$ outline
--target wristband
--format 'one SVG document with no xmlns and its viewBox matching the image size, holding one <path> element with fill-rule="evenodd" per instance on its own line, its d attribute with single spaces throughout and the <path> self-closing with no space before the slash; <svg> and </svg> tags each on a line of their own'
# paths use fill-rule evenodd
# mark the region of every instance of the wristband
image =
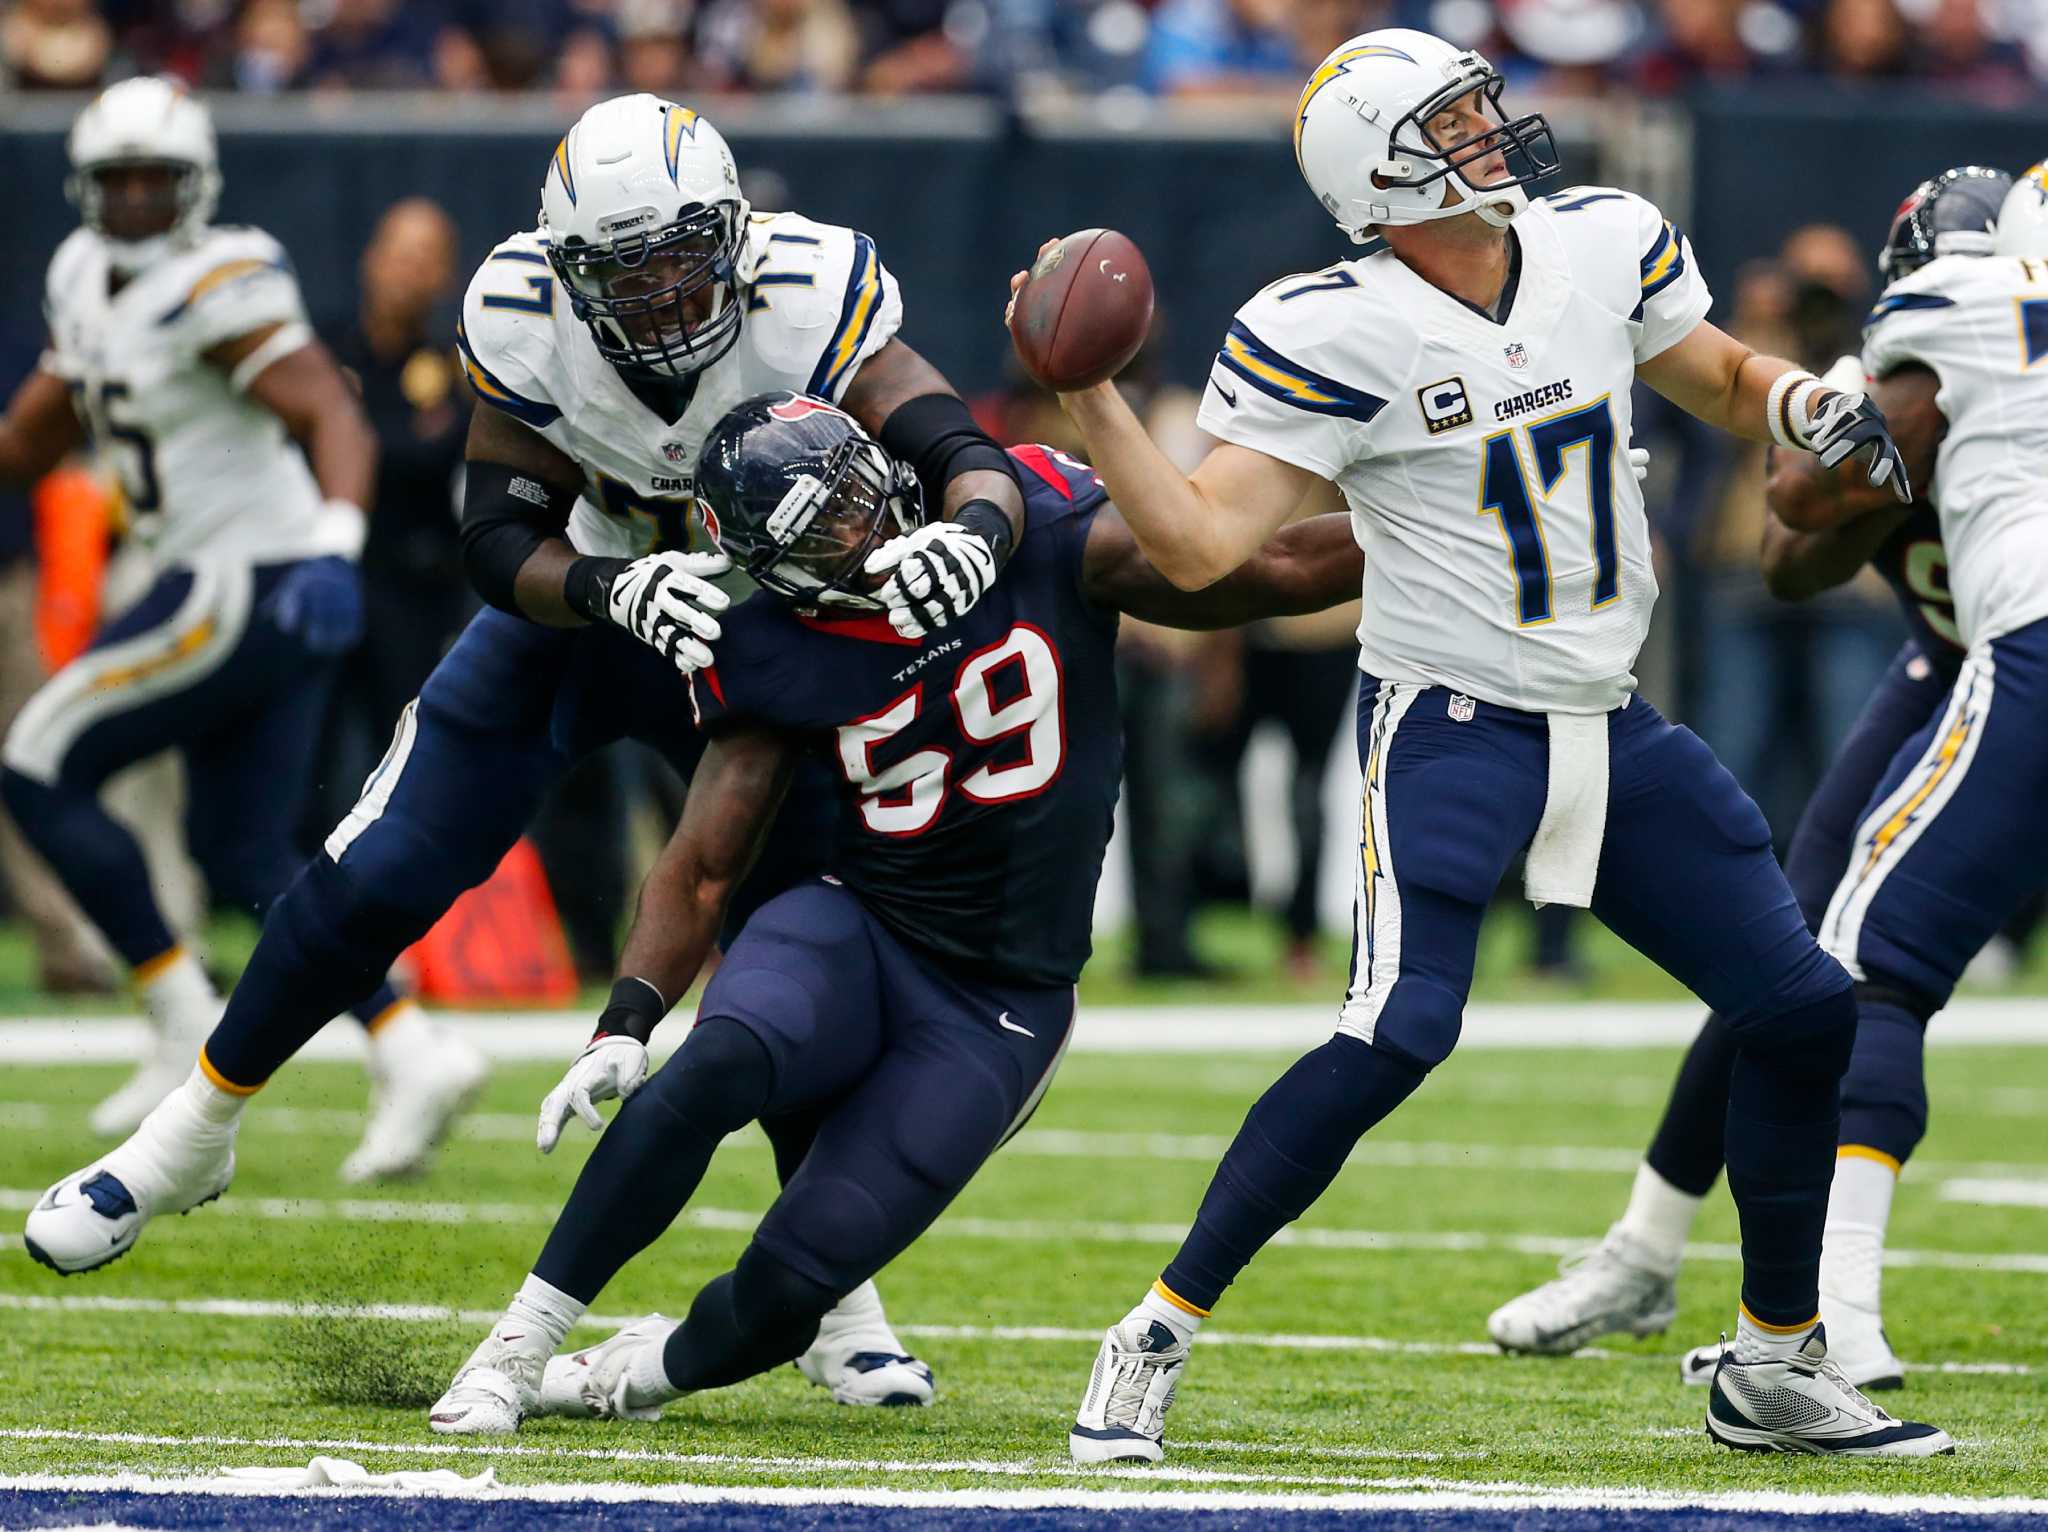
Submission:
<svg viewBox="0 0 2048 1532">
<path fill-rule="evenodd" d="M 1808 432 L 1811 421 L 1811 409 L 1817 395 L 1829 391 L 1812 373 L 1794 368 L 1779 376 L 1771 386 L 1766 403 L 1766 420 L 1773 439 L 1781 446 L 1809 451 Z"/>
<path fill-rule="evenodd" d="M 952 523 L 980 536 L 992 549 L 998 571 L 1005 565 L 1014 547 L 1015 537 L 1009 517 L 992 501 L 981 497 L 965 502 L 951 518 Z"/>
<path fill-rule="evenodd" d="M 622 558 L 585 556 L 574 560 L 564 574 L 563 600 L 571 609 L 592 623 L 609 622 L 608 598 L 611 585 L 618 575 L 631 561 Z"/>
<path fill-rule="evenodd" d="M 628 1036 L 645 1045 L 670 1007 L 653 985 L 638 977 L 625 977 L 617 980 L 612 988 L 606 1008 L 601 1014 L 592 1042 L 607 1036 Z"/>
</svg>

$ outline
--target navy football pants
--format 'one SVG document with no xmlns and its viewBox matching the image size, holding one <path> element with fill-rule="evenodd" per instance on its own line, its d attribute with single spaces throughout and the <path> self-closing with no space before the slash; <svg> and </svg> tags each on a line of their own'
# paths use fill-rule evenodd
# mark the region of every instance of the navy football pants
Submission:
<svg viewBox="0 0 2048 1532">
<path fill-rule="evenodd" d="M 374 989 L 400 952 L 424 935 L 461 893 L 488 878 L 531 819 L 548 788 L 583 754 L 624 736 L 648 742 L 687 776 L 703 753 L 683 682 L 667 660 L 623 633 L 602 628 L 551 629 L 489 609 L 475 617 L 400 718 L 389 752 L 366 782 L 359 800 L 278 902 L 205 1054 L 226 1079 L 253 1086 L 265 1080 L 335 1012 Z M 800 772 L 771 839 L 735 906 L 735 920 L 760 896 L 812 868 L 829 840 L 830 791 Z"/>
<path fill-rule="evenodd" d="M 313 775 L 321 725 L 339 659 L 312 653 L 275 625 L 267 604 L 293 565 L 204 560 L 167 569 L 141 599 L 100 630 L 88 651 L 54 675 L 23 708 L 8 736 L 0 785 L 19 825 L 128 965 L 139 967 L 177 945 L 154 899 L 143 854 L 127 829 L 100 808 L 98 790 L 119 770 L 172 748 L 185 760 L 186 840 L 216 902 L 263 918 L 302 860 L 292 840 Z M 397 997 L 386 987 L 360 996 L 359 1017 L 369 1022 Z"/>
</svg>

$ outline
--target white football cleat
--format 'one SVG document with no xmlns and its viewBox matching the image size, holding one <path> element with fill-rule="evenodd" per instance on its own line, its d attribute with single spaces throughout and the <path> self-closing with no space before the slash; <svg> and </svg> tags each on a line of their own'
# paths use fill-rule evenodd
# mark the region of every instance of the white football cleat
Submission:
<svg viewBox="0 0 2048 1532">
<path fill-rule="evenodd" d="M 502 1319 L 454 1376 L 447 1390 L 429 1411 L 429 1426 L 438 1434 L 508 1434 L 516 1432 L 524 1416 L 537 1412 L 543 1376 L 552 1349 L 543 1333 L 511 1328 L 516 1322 Z"/>
<path fill-rule="evenodd" d="M 866 1281 L 850 1293 L 822 1319 L 816 1341 L 794 1364 L 811 1384 L 829 1389 L 836 1403 L 853 1406 L 928 1406 L 936 1393 L 930 1367 L 907 1352 L 890 1327 L 873 1281 Z"/>
<path fill-rule="evenodd" d="M 340 1179 L 353 1184 L 422 1174 L 457 1117 L 474 1101 L 490 1071 L 481 1052 L 408 1000 L 399 1002 L 404 1009 L 374 1034 L 370 1044 L 371 1102 L 363 1139 L 341 1166 Z"/>
<path fill-rule="evenodd" d="M 131 1248 L 152 1216 L 186 1212 L 223 1194 L 235 1169 L 234 1145 L 240 1115 L 222 1124 L 206 1119 L 181 1087 L 160 1101 L 126 1141 L 94 1163 L 53 1185 L 29 1213 L 24 1230 L 24 1247 L 32 1258 L 65 1276 L 88 1271 L 117 1259 Z"/>
<path fill-rule="evenodd" d="M 1173 1401 L 1189 1349 L 1165 1324 L 1140 1314 L 1111 1327 L 1106 1334 L 1069 1438 L 1070 1455 L 1077 1464 L 1100 1464 L 1126 1462 L 1158 1463 L 1163 1460 L 1163 1420 Z"/>
<path fill-rule="evenodd" d="M 1736 1360 L 1732 1348 L 1721 1359 L 1714 1374 L 1706 1416 L 1706 1431 L 1714 1441 L 1738 1450 L 1864 1457 L 1926 1457 L 1954 1452 L 1954 1443 L 1945 1432 L 1924 1423 L 1899 1421 L 1864 1396 L 1829 1359 L 1824 1325 L 1816 1325 L 1796 1354 L 1785 1360 L 1744 1363 Z"/>
<path fill-rule="evenodd" d="M 663 1346 L 680 1323 L 657 1313 L 642 1318 L 594 1346 L 552 1357 L 544 1368 L 537 1405 L 528 1412 L 533 1415 L 578 1418 L 613 1418 L 643 1421 L 659 1420 L 662 1406 L 633 1407 L 626 1402 L 627 1375 L 635 1356 L 645 1345 Z"/>
<path fill-rule="evenodd" d="M 1619 1225 L 1612 1227 L 1600 1245 L 1565 1258 L 1560 1264 L 1560 1276 L 1502 1305 L 1487 1318 L 1488 1334 L 1506 1352 L 1567 1355 L 1600 1336 L 1621 1331 L 1640 1338 L 1664 1332 L 1676 1317 L 1675 1274 L 1661 1269 Z"/>
<path fill-rule="evenodd" d="M 1903 1388 L 1905 1365 L 1892 1351 L 1879 1314 L 1823 1293 L 1821 1303 L 1828 1358 L 1852 1386 L 1864 1391 L 1888 1391 Z M 1709 1386 L 1726 1343 L 1718 1342 L 1694 1348 L 1681 1359 L 1681 1380 L 1689 1386 Z"/>
<path fill-rule="evenodd" d="M 91 1131 L 101 1137 L 125 1137 L 135 1132 L 153 1109 L 186 1081 L 198 1059 L 203 1044 L 221 1017 L 222 1004 L 216 998 L 204 1004 L 185 1003 L 151 1018 L 151 1048 L 125 1083 L 93 1108 L 87 1121 Z"/>
</svg>

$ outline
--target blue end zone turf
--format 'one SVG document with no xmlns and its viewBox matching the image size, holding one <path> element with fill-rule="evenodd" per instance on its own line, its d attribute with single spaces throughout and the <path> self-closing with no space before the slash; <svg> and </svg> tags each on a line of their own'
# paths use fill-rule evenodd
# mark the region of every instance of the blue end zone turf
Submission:
<svg viewBox="0 0 2048 1532">
<path fill-rule="evenodd" d="M 228 1528 L 240 1532 L 299 1532 L 309 1526 L 352 1532 L 418 1529 L 422 1532 L 567 1532 L 571 1529 L 663 1528 L 665 1532 L 728 1532 L 735 1528 L 790 1532 L 947 1532 L 968 1522 L 995 1532 L 1108 1532 L 1138 1524 L 1152 1532 L 1225 1532 L 1282 1525 L 1291 1532 L 1338 1532 L 1345 1526 L 1439 1529 L 1443 1532 L 1750 1532 L 1759 1527 L 1785 1527 L 1807 1532 L 1875 1532 L 1881 1528 L 1954 1528 L 1971 1532 L 2039 1532 L 2048 1519 L 2023 1512 L 1952 1514 L 1924 1511 L 1788 1514 L 1694 1508 L 1488 1509 L 1277 1509 L 1013 1509 L 984 1505 L 767 1505 L 733 1501 L 687 1504 L 652 1499 L 596 1505 L 512 1498 L 416 1497 L 330 1493 L 316 1495 L 188 1494 L 111 1491 L 0 1490 L 0 1527 Z"/>
</svg>

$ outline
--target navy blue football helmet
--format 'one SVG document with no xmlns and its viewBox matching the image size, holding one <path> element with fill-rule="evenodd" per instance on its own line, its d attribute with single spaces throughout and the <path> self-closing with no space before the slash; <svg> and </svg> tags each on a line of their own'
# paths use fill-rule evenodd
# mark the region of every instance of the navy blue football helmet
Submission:
<svg viewBox="0 0 2048 1532">
<path fill-rule="evenodd" d="M 1878 258 L 1879 270 L 1887 283 L 1901 279 L 1937 257 L 1950 254 L 1990 254 L 1998 215 L 2013 178 L 2006 172 L 1973 164 L 1950 168 L 1923 182 L 1899 205 Z"/>
<path fill-rule="evenodd" d="M 880 610 L 884 606 L 873 594 L 888 576 L 871 576 L 862 568 L 872 550 L 924 523 L 922 492 L 915 471 L 891 457 L 849 415 L 822 399 L 778 390 L 742 401 L 715 426 L 700 449 L 693 494 L 710 510 L 709 524 L 723 551 L 759 585 L 800 606 Z"/>
</svg>

